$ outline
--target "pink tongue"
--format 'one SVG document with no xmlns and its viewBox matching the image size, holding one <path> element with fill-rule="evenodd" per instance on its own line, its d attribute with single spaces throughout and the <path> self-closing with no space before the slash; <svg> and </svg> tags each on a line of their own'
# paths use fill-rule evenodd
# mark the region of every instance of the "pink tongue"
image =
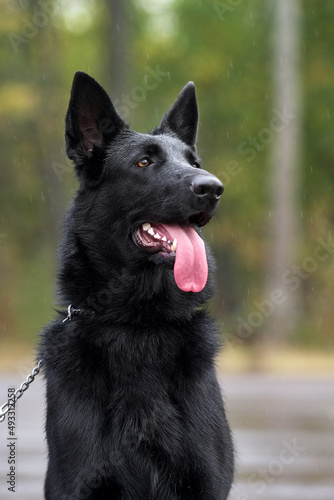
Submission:
<svg viewBox="0 0 334 500">
<path fill-rule="evenodd" d="M 174 276 L 177 286 L 182 290 L 186 292 L 200 292 L 206 285 L 208 274 L 208 267 L 204 242 L 194 229 L 193 227 L 187 226 L 180 226 L 177 224 L 164 224 L 164 226 L 172 238 L 177 240 L 176 257 L 174 267 Z"/>
</svg>

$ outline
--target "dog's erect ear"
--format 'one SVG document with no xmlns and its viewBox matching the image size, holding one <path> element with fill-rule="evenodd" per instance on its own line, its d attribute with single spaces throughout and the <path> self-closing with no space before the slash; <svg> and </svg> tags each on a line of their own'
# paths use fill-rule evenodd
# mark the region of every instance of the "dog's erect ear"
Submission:
<svg viewBox="0 0 334 500">
<path fill-rule="evenodd" d="M 170 131 L 176 134 L 178 138 L 191 147 L 195 147 L 196 137 L 197 137 L 198 119 L 198 109 L 194 82 L 189 82 L 181 91 L 176 101 L 163 117 L 159 127 L 155 129 L 154 134 L 168 133 Z"/>
<path fill-rule="evenodd" d="M 103 88 L 91 77 L 83 72 L 76 72 L 74 78 L 71 91 L 71 96 L 66 117 L 66 130 L 65 134 L 66 142 L 66 150 L 68 155 L 75 163 L 79 163 L 85 158 L 91 158 L 97 150 L 101 150 L 122 128 L 128 127 L 118 114 L 113 106 L 109 97 Z"/>
</svg>

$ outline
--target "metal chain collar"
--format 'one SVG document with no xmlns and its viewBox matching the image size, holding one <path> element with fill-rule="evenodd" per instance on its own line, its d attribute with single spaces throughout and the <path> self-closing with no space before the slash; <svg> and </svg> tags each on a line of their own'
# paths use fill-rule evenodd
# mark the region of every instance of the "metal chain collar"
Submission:
<svg viewBox="0 0 334 500">
<path fill-rule="evenodd" d="M 42 358 L 34 368 L 31 373 L 15 392 L 12 397 L 9 398 L 0 408 L 0 423 L 5 420 L 5 417 L 9 410 L 11 405 L 15 404 L 16 402 L 23 394 L 29 387 L 39 373 L 43 365 L 43 360 Z"/>
</svg>

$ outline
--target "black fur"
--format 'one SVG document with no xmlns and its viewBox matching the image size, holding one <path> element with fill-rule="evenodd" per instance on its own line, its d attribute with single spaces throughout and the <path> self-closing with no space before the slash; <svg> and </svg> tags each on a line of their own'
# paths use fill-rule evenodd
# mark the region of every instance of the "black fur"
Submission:
<svg viewBox="0 0 334 500">
<path fill-rule="evenodd" d="M 193 83 L 187 84 L 159 126 L 151 134 L 140 134 L 130 129 L 119 116 L 102 87 L 88 75 L 80 72 L 75 74 L 66 122 L 67 155 L 73 160 L 80 185 L 76 196 L 65 218 L 63 241 L 60 248 L 59 294 L 61 306 L 72 305 L 81 312 L 66 323 L 62 314 L 44 330 L 39 353 L 44 357 L 47 388 L 47 418 L 46 427 L 49 456 L 45 493 L 46 500 L 88 499 L 113 500 L 222 500 L 227 498 L 233 475 L 233 453 L 230 433 L 214 368 L 214 359 L 220 347 L 216 325 L 205 311 L 204 304 L 213 294 L 212 273 L 213 261 L 208 253 L 209 279 L 204 289 L 197 293 L 180 291 L 174 280 L 173 259 L 143 250 L 134 241 L 134 231 L 144 223 L 181 223 L 202 226 L 209 220 L 215 211 L 222 189 L 218 180 L 206 171 L 198 169 L 200 163 L 195 146 L 198 118 L 195 90 Z M 137 165 L 142 158 L 150 160 L 147 166 Z"/>
</svg>

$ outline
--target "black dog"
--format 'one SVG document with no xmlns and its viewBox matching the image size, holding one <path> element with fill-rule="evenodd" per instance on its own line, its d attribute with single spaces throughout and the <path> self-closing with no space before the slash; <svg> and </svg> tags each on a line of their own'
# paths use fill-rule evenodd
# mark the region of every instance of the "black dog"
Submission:
<svg viewBox="0 0 334 500">
<path fill-rule="evenodd" d="M 233 453 L 230 433 L 214 368 L 214 359 L 220 345 L 214 321 L 207 315 L 203 304 L 212 296 L 213 286 L 210 270 L 212 262 L 198 229 L 209 221 L 214 213 L 224 188 L 216 177 L 201 169 L 195 146 L 198 116 L 194 83 L 188 83 L 156 129 L 151 134 L 141 134 L 130 129 L 116 112 L 107 94 L 97 82 L 83 72 L 75 74 L 66 122 L 67 155 L 73 160 L 80 185 L 77 195 L 65 218 L 63 242 L 60 249 L 59 287 L 61 305 L 70 306 L 67 320 L 63 315 L 48 326 L 41 340 L 40 354 L 43 358 L 47 385 L 47 435 L 49 458 L 44 497 L 49 500 L 83 499 L 116 500 L 222 500 L 227 498 L 233 477 Z"/>
</svg>

